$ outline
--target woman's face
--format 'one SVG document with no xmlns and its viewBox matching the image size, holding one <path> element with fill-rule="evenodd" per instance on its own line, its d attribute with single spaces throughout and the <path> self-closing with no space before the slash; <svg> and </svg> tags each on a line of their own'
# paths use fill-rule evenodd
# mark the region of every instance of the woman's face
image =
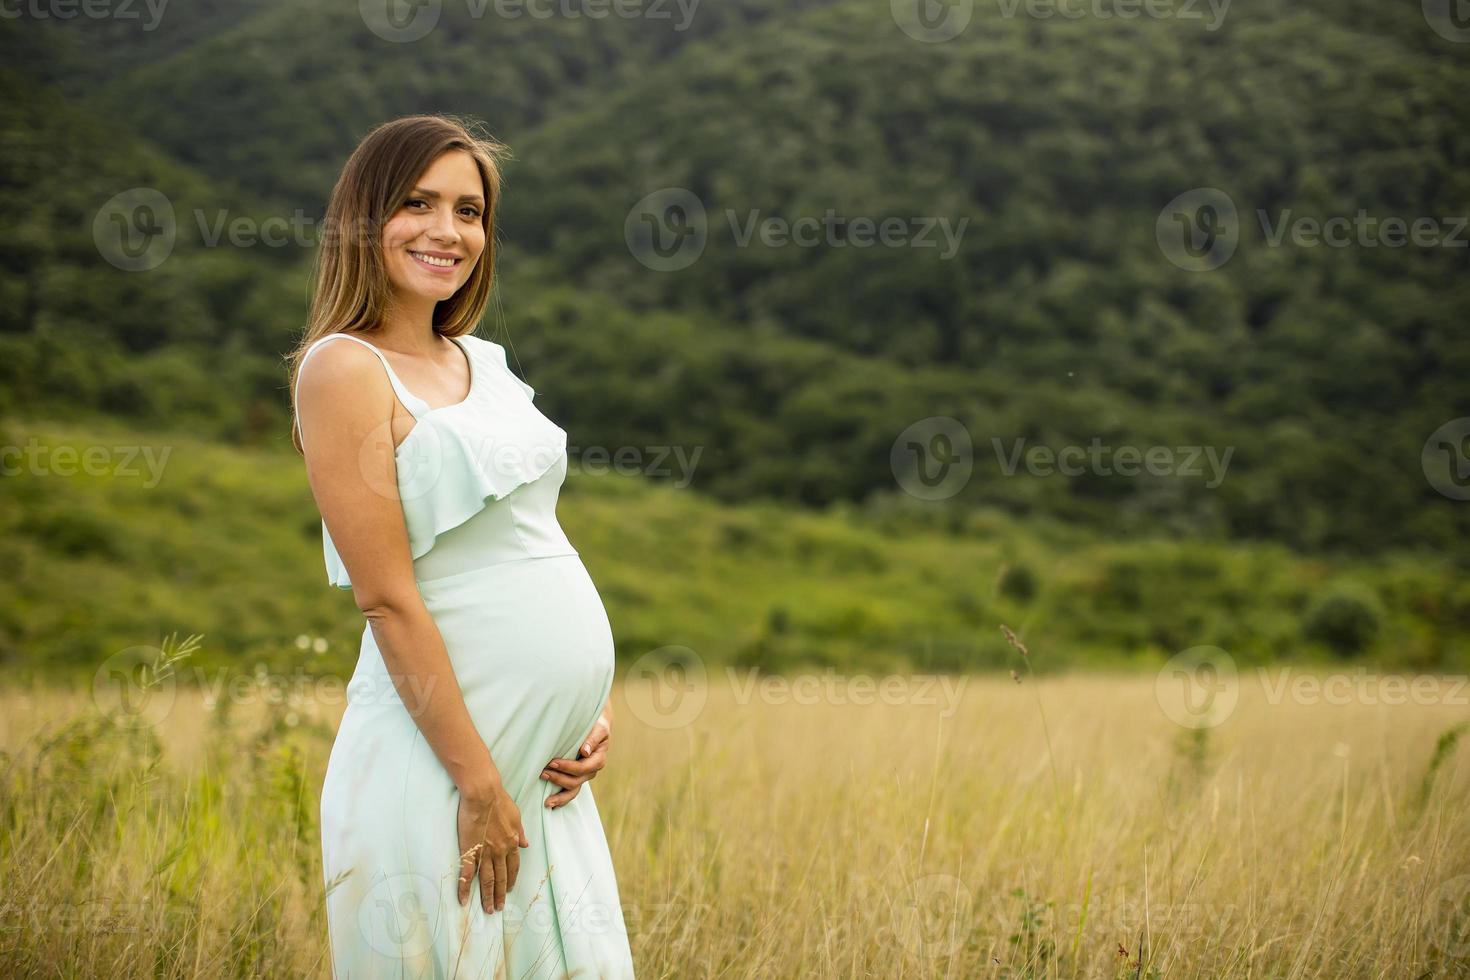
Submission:
<svg viewBox="0 0 1470 980">
<path fill-rule="evenodd" d="M 466 283 L 483 251 L 486 239 L 482 218 L 486 204 L 480 172 L 469 152 L 453 150 L 440 154 L 420 176 L 404 202 L 385 224 L 382 239 L 386 270 L 395 295 L 403 299 L 447 300 Z"/>
</svg>

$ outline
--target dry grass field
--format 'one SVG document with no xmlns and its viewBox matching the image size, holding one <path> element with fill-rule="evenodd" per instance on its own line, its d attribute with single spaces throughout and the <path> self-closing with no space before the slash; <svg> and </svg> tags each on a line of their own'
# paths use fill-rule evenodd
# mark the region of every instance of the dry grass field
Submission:
<svg viewBox="0 0 1470 980">
<path fill-rule="evenodd" d="M 1458 680 L 1347 673 L 1327 678 L 1277 669 L 1230 678 L 1206 723 L 1180 724 L 1175 685 L 1169 676 L 880 677 L 821 674 L 759 680 L 721 667 L 684 674 L 636 663 L 619 678 L 611 765 L 593 785 L 618 865 L 624 909 L 640 977 L 797 978 L 1464 977 L 1470 960 L 1470 750 L 1456 742 L 1470 712 Z M 317 794 L 342 696 L 341 683 L 235 682 L 214 692 L 182 666 L 149 697 L 120 706 L 102 687 L 6 689 L 0 696 L 0 879 L 0 975 L 7 977 L 328 976 L 316 818 Z"/>
</svg>

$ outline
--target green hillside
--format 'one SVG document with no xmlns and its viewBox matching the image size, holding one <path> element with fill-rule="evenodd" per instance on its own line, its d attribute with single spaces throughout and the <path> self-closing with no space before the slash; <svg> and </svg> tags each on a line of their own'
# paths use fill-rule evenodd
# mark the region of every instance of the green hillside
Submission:
<svg viewBox="0 0 1470 980">
<path fill-rule="evenodd" d="M 496 4 L 451 2 L 433 5 L 436 29 L 408 44 L 385 39 L 369 28 L 355 3 L 269 0 L 255 16 L 180 50 L 117 65 L 98 94 L 97 104 L 125 117 L 178 157 L 219 179 L 236 182 L 265 200 L 310 208 L 320 207 L 342 161 L 365 131 L 387 118 L 423 111 L 469 112 L 488 121 L 498 139 L 515 142 L 552 117 L 579 106 L 594 107 L 612 89 L 687 47 L 719 46 L 744 26 L 805 5 L 771 0 L 739 0 L 702 6 L 687 20 L 672 3 L 650 17 L 497 16 Z M 223 104 L 232 107 L 228 114 L 188 110 Z M 131 44 L 152 54 L 154 45 L 136 35 Z"/>
<path fill-rule="evenodd" d="M 750 31 L 743 45 L 684 52 L 585 112 L 551 121 L 517 147 L 525 173 L 505 205 L 506 225 L 526 250 L 546 255 L 548 273 L 575 278 L 642 311 L 677 309 L 741 325 L 753 346 L 779 330 L 911 368 L 962 367 L 968 399 L 945 398 L 942 387 L 884 428 L 843 442 L 843 455 L 875 464 L 824 485 L 828 500 L 884 485 L 887 475 L 873 452 L 907 420 L 952 413 L 976 435 L 1064 445 L 1090 442 L 1236 447 L 1235 468 L 1219 490 L 1079 480 L 1054 508 L 1081 511 L 1101 524 L 1118 508 L 1233 536 L 1276 539 L 1311 548 L 1380 548 L 1413 541 L 1438 548 L 1467 528 L 1464 510 L 1438 498 L 1421 474 L 1420 451 L 1430 431 L 1470 409 L 1463 382 L 1470 365 L 1461 312 L 1470 304 L 1466 248 L 1270 247 L 1257 218 L 1299 215 L 1457 216 L 1470 199 L 1463 67 L 1415 54 L 1399 38 L 1358 34 L 1327 17 L 1270 6 L 1245 10 L 1215 35 L 1178 22 L 993 19 L 946 44 L 914 45 L 875 8 L 836 8 Z M 937 248 L 742 246 L 738 237 L 750 219 L 820 217 L 830 210 L 843 217 L 969 219 L 968 233 L 949 262 Z M 623 217 L 647 192 L 667 186 L 691 189 L 707 212 L 707 237 L 697 261 L 674 272 L 651 273 L 623 246 Z M 1234 256 L 1205 274 L 1173 266 L 1155 236 L 1161 208 L 1191 187 L 1222 188 L 1242 214 Z M 979 500 L 1010 503 L 1016 495 L 997 478 L 970 486 Z M 776 476 L 768 487 L 804 499 L 813 489 Z"/>
<path fill-rule="evenodd" d="M 5 110 L 5 216 L 25 229 L 7 248 L 6 397 L 60 416 L 98 409 L 155 425 L 179 418 L 233 440 L 279 442 L 285 419 L 279 360 L 303 314 L 311 235 L 283 247 L 191 244 L 216 217 L 316 216 L 340 158 L 370 124 L 403 112 L 442 110 L 476 114 L 515 149 L 500 226 L 506 244 L 494 334 L 521 345 L 568 426 L 587 442 L 704 445 L 697 488 L 729 502 L 759 496 L 810 506 L 895 492 L 888 451 L 906 425 L 934 415 L 958 418 L 975 444 L 976 474 L 958 500 L 1121 531 L 1281 541 L 1302 549 L 1362 554 L 1403 547 L 1464 548 L 1470 516 L 1426 481 L 1419 455 L 1431 431 L 1469 411 L 1466 248 L 1271 245 L 1283 218 L 1430 217 L 1444 239 L 1469 200 L 1466 53 L 1433 33 L 1416 3 L 1233 6 L 1216 29 L 1192 20 L 1005 16 L 1008 4 L 977 5 L 970 29 L 942 44 L 919 44 L 899 29 L 886 5 L 741 3 L 700 10 L 687 27 L 645 18 L 505 18 L 448 3 L 436 30 L 409 44 L 383 40 L 348 6 L 260 1 L 247 9 L 208 4 L 158 26 L 159 40 L 109 24 L 14 24 L 0 29 L 25 106 Z M 1209 448 L 1232 459 L 1218 487 L 1190 478 L 1006 475 L 1007 447 L 1088 445 Z M 180 217 L 176 255 L 146 275 L 97 266 L 87 220 L 111 195 L 141 184 L 164 192 Z M 706 210 L 704 251 L 690 266 L 666 272 L 639 263 L 624 237 L 630 210 L 651 191 L 689 189 Z M 1233 256 L 1209 273 L 1178 268 L 1158 236 L 1161 208 L 1200 186 L 1223 190 L 1239 213 Z M 963 232 L 935 247 L 852 247 L 840 228 L 823 248 L 737 242 L 753 221 L 825 216 L 898 221 L 910 237 L 942 220 Z"/>
<path fill-rule="evenodd" d="M 280 355 L 299 331 L 308 282 L 302 249 L 232 248 L 225 236 L 212 248 L 206 244 L 220 214 L 258 222 L 268 215 L 177 162 L 144 137 L 10 68 L 0 68 L 0 82 L 11 96 L 0 105 L 0 209 L 6 229 L 0 253 L 0 415 L 43 409 L 55 417 L 91 417 L 101 413 L 147 424 L 185 424 L 238 442 L 277 438 L 285 422 Z M 137 188 L 163 189 L 171 211 L 166 235 L 155 236 L 135 258 L 150 268 L 129 272 L 126 240 L 133 233 L 107 220 L 126 218 L 107 203 Z M 12 21 L 0 21 L 1 51 L 19 44 Z"/>
<path fill-rule="evenodd" d="M 1243 666 L 1281 661 L 1464 671 L 1470 664 L 1470 589 L 1444 562 L 1327 563 L 1295 557 L 1281 547 L 1106 541 L 1054 522 L 1019 523 L 995 512 L 974 512 L 953 524 L 935 523 L 935 509 L 911 504 L 806 514 L 769 504 L 720 505 L 696 493 L 615 473 L 572 472 L 557 513 L 607 603 L 620 658 L 630 659 L 666 646 L 688 646 L 711 667 L 815 668 L 868 672 L 1019 667 L 996 627 L 1002 622 L 1027 631 L 1043 669 L 1072 665 L 1157 665 L 1182 648 L 1220 645 Z M 299 666 L 350 675 L 364 623 L 348 592 L 328 587 L 322 562 L 320 526 L 299 460 L 282 452 L 225 447 L 182 432 L 26 421 L 0 430 L 6 442 L 29 447 L 0 500 L 0 560 L 13 576 L 0 607 L 0 658 L 12 676 L 95 665 L 110 653 L 176 631 L 207 636 L 202 665 L 250 670 L 256 662 L 281 671 Z M 326 638 L 326 650 L 301 653 L 299 635 Z M 83 466 L 89 448 L 103 458 Z"/>
<path fill-rule="evenodd" d="M 13 446 L 51 437 L 182 446 L 189 498 L 6 475 L 6 519 L 22 592 L 5 613 L 0 651 L 17 662 L 77 663 L 125 637 L 168 627 L 210 632 L 236 652 L 275 642 L 278 623 L 308 623 L 346 644 L 351 604 L 315 589 L 317 529 L 289 440 L 283 358 L 304 323 L 315 223 L 340 160 L 369 126 L 402 113 L 443 110 L 477 117 L 510 146 L 498 292 L 481 333 L 504 343 L 544 409 L 571 433 L 574 452 L 676 448 L 699 461 L 684 485 L 653 471 L 643 481 L 583 480 L 582 536 L 602 564 L 626 649 L 684 641 L 720 658 L 995 665 L 997 619 L 1053 623 L 1059 660 L 1145 658 L 1205 640 L 1269 656 L 1347 654 L 1383 663 L 1448 666 L 1464 659 L 1465 601 L 1454 582 L 1470 565 L 1470 509 L 1436 489 L 1422 455 L 1431 432 L 1470 413 L 1466 213 L 1470 213 L 1470 45 L 1449 42 L 1412 0 L 1233 4 L 1218 25 L 1180 18 L 1037 17 L 1000 1 L 976 5 L 970 27 L 945 43 L 916 42 L 883 4 L 750 0 L 699 9 L 689 24 L 638 18 L 502 18 L 451 2 L 427 37 L 399 44 L 373 33 L 353 5 L 255 0 L 174 10 L 152 32 L 114 20 L 0 20 L 0 187 L 0 406 Z M 954 418 L 973 450 L 973 473 L 949 500 L 918 501 L 899 485 L 892 455 L 913 423 Z M 1012 464 L 1019 453 L 1093 447 L 1222 462 L 1214 472 L 1060 474 Z M 1428 223 L 1429 245 L 1362 241 L 1360 213 L 1379 237 L 1385 220 Z M 1169 211 L 1180 198 L 1233 209 L 1204 251 L 1188 251 L 1214 211 Z M 289 566 L 302 587 L 274 597 L 232 583 Z M 1347 245 L 1312 244 L 1291 221 L 1346 220 Z M 781 240 L 779 223 L 832 216 L 811 246 Z M 865 248 L 857 220 L 896 223 L 897 240 Z M 75 575 L 96 608 L 47 605 Z M 701 247 L 690 262 L 658 249 L 687 231 Z M 1015 593 L 996 586 L 1001 567 L 1028 567 Z M 270 474 L 273 486 L 245 500 L 249 474 Z M 636 525 L 661 529 L 658 548 L 630 535 Z M 75 526 L 56 508 L 85 503 Z M 197 534 L 202 517 L 231 529 Z"/>
</svg>

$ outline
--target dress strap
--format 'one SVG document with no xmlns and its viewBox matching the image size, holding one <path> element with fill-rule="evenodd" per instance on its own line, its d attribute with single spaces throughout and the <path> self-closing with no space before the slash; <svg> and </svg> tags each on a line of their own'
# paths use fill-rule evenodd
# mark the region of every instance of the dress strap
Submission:
<svg viewBox="0 0 1470 980">
<path fill-rule="evenodd" d="M 337 332 L 326 335 L 315 342 L 304 352 L 297 369 L 297 382 L 299 387 L 300 367 L 305 364 L 307 358 L 320 346 L 328 341 L 338 338 L 345 338 L 360 344 L 373 352 L 382 364 L 396 395 L 416 421 L 422 413 L 428 410 L 428 404 L 409 391 L 396 375 L 383 352 L 371 343 L 349 333 Z"/>
<path fill-rule="evenodd" d="M 349 333 L 335 332 L 326 335 L 313 342 L 302 355 L 297 367 L 296 392 L 293 392 L 293 402 L 299 405 L 295 398 L 299 392 L 300 372 L 310 355 L 324 343 L 339 338 L 346 338 L 367 347 L 376 355 L 382 364 L 395 394 L 416 422 L 422 413 L 428 411 L 428 404 L 410 392 L 403 384 L 394 372 L 385 355 L 376 346 Z"/>
</svg>

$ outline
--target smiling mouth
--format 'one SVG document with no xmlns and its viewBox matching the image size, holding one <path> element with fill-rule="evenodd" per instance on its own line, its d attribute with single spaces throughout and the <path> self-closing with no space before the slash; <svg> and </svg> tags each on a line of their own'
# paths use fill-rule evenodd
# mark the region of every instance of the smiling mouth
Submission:
<svg viewBox="0 0 1470 980">
<path fill-rule="evenodd" d="M 460 263 L 463 259 L 448 257 L 438 257 L 410 250 L 409 254 L 418 262 L 430 268 L 439 269 L 452 269 Z"/>
</svg>

